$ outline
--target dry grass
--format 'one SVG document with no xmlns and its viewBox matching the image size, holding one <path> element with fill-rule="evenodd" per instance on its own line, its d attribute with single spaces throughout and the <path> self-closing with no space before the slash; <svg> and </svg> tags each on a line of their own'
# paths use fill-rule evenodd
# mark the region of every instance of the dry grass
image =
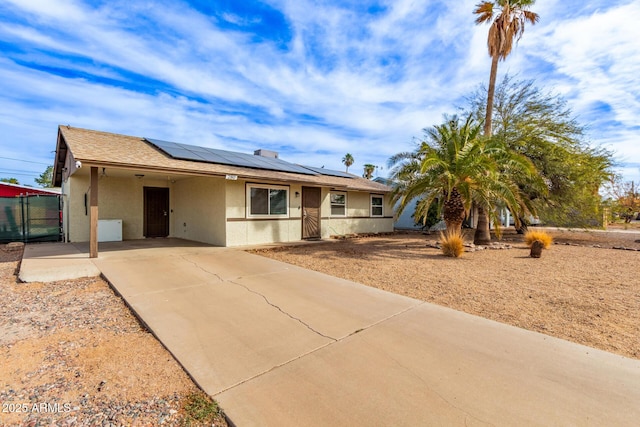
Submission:
<svg viewBox="0 0 640 427">
<path fill-rule="evenodd" d="M 552 245 L 553 241 L 553 237 L 547 233 L 543 231 L 533 230 L 535 231 L 528 231 L 524 236 L 524 240 L 526 244 L 530 247 L 536 241 L 540 241 L 545 249 L 548 249 Z"/>
<path fill-rule="evenodd" d="M 441 249 L 443 254 L 448 257 L 453 257 L 457 258 L 461 256 L 465 252 L 464 245 L 464 240 L 462 235 L 460 231 L 447 231 L 441 233 L 440 236 Z"/>
<path fill-rule="evenodd" d="M 504 239 L 513 245 L 513 249 L 476 251 L 454 260 L 441 255 L 438 249 L 427 247 L 426 243 L 435 237 L 410 234 L 346 240 L 258 251 L 262 255 L 314 270 L 505 323 L 627 356 L 640 359 L 640 252 L 595 248 L 590 245 L 634 247 L 640 249 L 640 235 L 609 234 L 593 232 L 555 231 L 551 233 L 557 243 L 538 259 L 530 258 L 522 236 L 506 233 Z M 563 243 L 582 244 L 586 246 L 568 246 Z"/>
</svg>

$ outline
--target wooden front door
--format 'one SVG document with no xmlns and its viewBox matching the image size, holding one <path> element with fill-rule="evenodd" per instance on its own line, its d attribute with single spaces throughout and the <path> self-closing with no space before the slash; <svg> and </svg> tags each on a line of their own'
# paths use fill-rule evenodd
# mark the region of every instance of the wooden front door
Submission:
<svg viewBox="0 0 640 427">
<path fill-rule="evenodd" d="M 302 216 L 302 238 L 305 239 L 321 238 L 320 224 L 321 189 L 313 187 L 302 187 L 302 205 L 303 209 Z"/>
<path fill-rule="evenodd" d="M 144 187 L 144 237 L 167 237 L 169 234 L 169 188 L 148 187 Z"/>
</svg>

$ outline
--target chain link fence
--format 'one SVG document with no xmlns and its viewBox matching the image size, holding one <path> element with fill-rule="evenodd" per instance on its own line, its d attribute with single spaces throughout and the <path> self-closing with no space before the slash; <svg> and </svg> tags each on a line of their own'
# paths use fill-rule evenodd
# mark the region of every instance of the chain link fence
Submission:
<svg viewBox="0 0 640 427">
<path fill-rule="evenodd" d="M 61 240 L 61 219 L 60 196 L 54 195 L 29 195 L 31 196 L 8 197 L 0 197 L 0 243 L 5 243 L 18 241 L 23 242 L 55 242 Z"/>
</svg>

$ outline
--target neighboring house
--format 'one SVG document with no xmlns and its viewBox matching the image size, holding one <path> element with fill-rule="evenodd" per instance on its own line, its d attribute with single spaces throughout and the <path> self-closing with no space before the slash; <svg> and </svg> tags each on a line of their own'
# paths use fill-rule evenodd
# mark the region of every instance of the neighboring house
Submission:
<svg viewBox="0 0 640 427">
<path fill-rule="evenodd" d="M 121 221 L 121 235 L 124 240 L 157 237 L 175 237 L 222 246 L 232 246 L 295 241 L 355 233 L 393 232 L 393 213 L 388 204 L 390 187 L 343 172 L 297 165 L 280 160 L 275 152 L 260 150 L 251 155 L 59 125 L 53 183 L 62 186 L 63 200 L 63 227 L 65 240 L 72 242 L 94 241 L 91 237 L 108 220 Z M 98 212 L 95 229 L 91 216 L 93 209 Z"/>
<path fill-rule="evenodd" d="M 60 188 L 43 189 L 45 188 L 36 188 L 22 185 L 0 182 L 0 197 L 12 197 L 34 195 L 60 195 Z"/>
<path fill-rule="evenodd" d="M 424 228 L 420 224 L 416 224 L 414 220 L 415 209 L 417 198 L 409 202 L 409 203 L 404 210 L 400 216 L 395 217 L 394 224 L 394 228 L 400 230 L 420 230 Z M 392 184 L 387 178 L 377 177 L 372 180 L 384 185 L 390 186 Z M 397 211 L 400 202 L 397 202 L 393 208 L 394 215 Z"/>
<path fill-rule="evenodd" d="M 416 208 L 416 204 L 420 197 L 416 197 L 408 203 L 401 215 L 396 217 L 394 223 L 394 228 L 400 230 L 422 230 L 424 227 L 420 224 L 416 224 L 414 217 Z M 474 228 L 477 226 L 477 208 L 473 206 L 463 226 Z M 514 225 L 513 217 L 509 211 L 505 209 L 500 209 L 500 218 L 502 226 Z M 376 177 L 373 181 L 386 185 L 390 187 L 391 183 L 387 178 Z M 441 230 L 444 223 L 442 221 L 429 229 L 432 231 Z M 539 218 L 530 216 L 530 224 L 535 225 L 540 224 Z M 398 208 L 400 202 L 397 202 L 393 208 L 393 213 L 397 212 Z"/>
</svg>

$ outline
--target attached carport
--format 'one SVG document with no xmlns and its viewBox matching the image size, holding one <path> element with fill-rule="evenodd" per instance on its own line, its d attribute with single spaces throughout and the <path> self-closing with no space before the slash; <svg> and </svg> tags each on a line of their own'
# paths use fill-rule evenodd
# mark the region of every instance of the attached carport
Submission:
<svg viewBox="0 0 640 427">
<path fill-rule="evenodd" d="M 98 235 L 99 223 L 118 221 L 121 226 L 120 240 L 135 240 L 145 238 L 174 237 L 204 241 L 221 246 L 225 245 L 225 178 L 194 173 L 182 173 L 175 171 L 161 171 L 139 167 L 129 168 L 104 163 L 74 162 L 73 180 L 61 181 L 62 193 L 63 228 L 66 242 L 90 242 L 90 258 L 98 257 L 98 242 L 110 240 Z M 71 193 L 85 195 L 82 197 L 68 197 Z"/>
</svg>

